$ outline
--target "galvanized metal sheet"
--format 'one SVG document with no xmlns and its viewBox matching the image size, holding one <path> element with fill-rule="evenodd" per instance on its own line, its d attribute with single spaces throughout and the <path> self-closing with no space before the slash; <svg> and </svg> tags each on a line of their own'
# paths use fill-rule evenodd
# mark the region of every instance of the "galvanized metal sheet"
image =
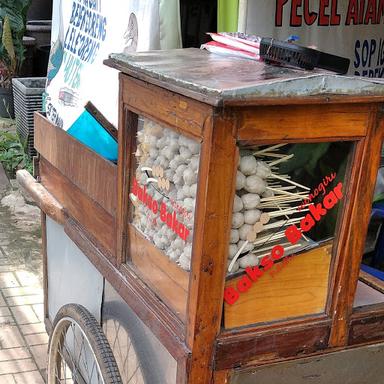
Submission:
<svg viewBox="0 0 384 384">
<path fill-rule="evenodd" d="M 141 321 L 127 304 L 117 293 L 110 284 L 106 280 L 105 291 L 102 315 L 103 323 L 103 329 L 110 344 L 118 365 L 122 379 L 124 383 L 139 382 L 144 382 L 150 384 L 176 384 L 177 362 L 170 354 L 154 335 L 148 327 Z"/>
<path fill-rule="evenodd" d="M 379 79 L 371 79 L 336 75 L 326 71 L 306 71 L 299 69 L 268 65 L 264 63 L 236 57 L 213 54 L 203 50 L 191 48 L 192 49 L 141 52 L 128 55 L 120 54 L 111 54 L 107 64 L 135 77 L 154 81 L 169 89 L 176 87 L 182 94 L 187 90 L 190 97 L 194 97 L 192 92 L 196 92 L 196 98 L 203 96 L 217 98 L 217 104 L 227 100 L 241 100 L 245 98 L 268 97 L 276 98 L 285 97 L 300 97 L 326 94 L 345 95 L 373 95 L 384 96 L 384 82 Z"/>
<path fill-rule="evenodd" d="M 53 321 L 58 310 L 64 305 L 70 303 L 75 303 L 80 304 L 89 310 L 98 321 L 100 321 L 101 315 L 101 306 L 103 294 L 103 277 L 87 258 L 65 233 L 63 227 L 51 219 L 47 215 L 47 256 L 48 278 L 48 309 L 50 321 Z"/>
<path fill-rule="evenodd" d="M 338 352 L 316 357 L 308 358 L 267 366 L 252 370 L 248 369 L 241 372 L 236 372 L 229 383 L 233 384 L 275 384 L 279 383 L 290 384 L 378 384 L 383 382 L 384 369 L 382 363 L 384 356 L 384 344 L 369 346 Z"/>
</svg>

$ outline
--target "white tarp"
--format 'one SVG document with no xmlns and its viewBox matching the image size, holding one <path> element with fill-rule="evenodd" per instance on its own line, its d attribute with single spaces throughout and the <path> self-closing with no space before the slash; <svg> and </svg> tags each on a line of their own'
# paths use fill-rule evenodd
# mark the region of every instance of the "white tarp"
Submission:
<svg viewBox="0 0 384 384">
<path fill-rule="evenodd" d="M 239 31 L 254 34 L 264 37 L 272 37 L 280 40 L 284 40 L 291 35 L 298 35 L 300 39 L 298 43 L 305 46 L 313 46 L 323 51 L 350 58 L 351 62 L 349 73 L 355 75 L 370 77 L 384 77 L 384 0 L 272 0 L 240 0 L 239 15 Z"/>
<path fill-rule="evenodd" d="M 103 61 L 111 52 L 126 52 L 176 48 L 181 47 L 179 0 L 54 0 L 53 5 L 52 32 L 52 46 L 48 71 L 46 109 L 48 118 L 66 131 L 82 112 L 85 104 L 90 100 L 116 127 L 118 111 L 118 72 L 103 65 Z"/>
</svg>

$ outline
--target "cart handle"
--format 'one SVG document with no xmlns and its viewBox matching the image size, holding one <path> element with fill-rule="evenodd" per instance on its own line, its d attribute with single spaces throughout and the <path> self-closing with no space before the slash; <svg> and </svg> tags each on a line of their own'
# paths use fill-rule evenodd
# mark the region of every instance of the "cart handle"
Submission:
<svg viewBox="0 0 384 384">
<path fill-rule="evenodd" d="M 25 190 L 37 204 L 42 211 L 47 215 L 60 224 L 65 224 L 64 207 L 52 196 L 48 190 L 31 175 L 28 171 L 24 170 L 19 170 L 16 174 L 16 178 L 21 188 Z"/>
</svg>

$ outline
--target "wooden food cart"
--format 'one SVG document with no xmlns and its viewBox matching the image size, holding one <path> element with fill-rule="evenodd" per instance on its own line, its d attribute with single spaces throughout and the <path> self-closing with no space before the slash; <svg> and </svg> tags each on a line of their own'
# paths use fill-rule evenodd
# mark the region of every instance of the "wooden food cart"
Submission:
<svg viewBox="0 0 384 384">
<path fill-rule="evenodd" d="M 141 362 L 142 370 L 153 371 L 148 383 L 272 383 L 278 377 L 289 383 L 289 367 L 296 369 L 296 383 L 340 381 L 341 370 L 301 376 L 300 363 L 310 364 L 312 358 L 322 361 L 332 356 L 341 364 L 349 364 L 351 353 L 361 346 L 371 354 L 370 345 L 384 342 L 384 284 L 372 279 L 358 280 L 384 132 L 383 113 L 384 85 L 366 80 L 272 66 L 241 59 L 218 56 L 196 49 L 179 50 L 139 53 L 128 56 L 113 54 L 105 63 L 120 71 L 119 161 L 117 166 L 103 159 L 54 126 L 41 115 L 36 115 L 35 147 L 39 153 L 39 184 L 18 176 L 35 196 L 43 211 L 43 227 L 45 232 L 46 322 L 49 329 L 52 319 L 49 306 L 54 297 L 56 280 L 50 281 L 50 240 L 47 223 L 55 220 L 92 266 L 89 273 L 101 276 L 104 283 L 94 296 L 102 298 L 94 311 L 104 330 L 108 318 L 124 324 L 133 338 L 138 334 L 151 339 L 152 351 L 148 364 Z M 351 367 L 351 384 L 369 376 L 364 367 Z M 115 345 L 106 332 L 124 381 L 125 374 L 114 349 Z M 71 279 L 71 286 L 87 291 L 86 283 Z M 160 354 L 168 358 L 167 369 L 156 363 Z M 112 301 L 119 302 L 121 311 L 104 308 Z M 114 300 L 108 300 L 108 291 L 113 292 Z M 275 377 L 278 367 L 285 368 Z M 276 371 L 265 371 L 270 366 Z"/>
</svg>

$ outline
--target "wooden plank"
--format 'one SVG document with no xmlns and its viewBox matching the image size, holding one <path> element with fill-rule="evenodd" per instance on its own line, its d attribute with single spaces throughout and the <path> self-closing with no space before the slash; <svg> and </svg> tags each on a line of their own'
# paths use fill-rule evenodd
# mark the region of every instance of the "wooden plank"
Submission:
<svg viewBox="0 0 384 384">
<path fill-rule="evenodd" d="M 94 236 L 101 245 L 112 255 L 114 264 L 116 261 L 115 220 L 112 216 L 93 200 L 84 193 L 67 178 L 48 162 L 45 158 L 41 157 L 40 162 L 41 181 L 43 185 L 59 202 L 66 210 L 68 214 L 74 218 L 85 227 L 90 234 Z"/>
<path fill-rule="evenodd" d="M 82 251 L 87 256 L 91 262 L 108 281 L 122 298 L 165 347 L 176 360 L 185 359 L 189 356 L 190 352 L 186 347 L 183 341 L 185 338 L 185 329 L 184 325 L 176 315 L 168 308 L 166 304 L 157 297 L 137 276 L 129 265 L 122 265 L 119 270 L 110 262 L 108 257 L 105 256 L 106 252 L 99 245 L 95 243 L 95 239 L 74 219 L 68 218 L 65 225 L 65 231 L 72 240 Z"/>
<path fill-rule="evenodd" d="M 366 343 L 382 342 L 384 338 L 384 303 L 377 304 L 360 308 L 352 314 L 349 326 L 348 345 L 354 345 Z"/>
<path fill-rule="evenodd" d="M 64 216 L 64 210 L 60 203 L 35 179 L 30 175 L 28 171 L 24 170 L 18 170 L 17 173 L 17 180 L 21 188 L 27 192 L 39 207 L 42 211 L 58 223 L 63 224 L 65 219 Z"/>
<path fill-rule="evenodd" d="M 377 111 L 373 111 L 369 116 L 367 136 L 356 144 L 355 152 L 352 162 L 352 172 L 347 186 L 345 183 L 344 194 L 344 208 L 341 220 L 341 226 L 335 251 L 336 258 L 335 267 L 335 278 L 329 311 L 333 320 L 330 341 L 330 347 L 336 347 L 345 346 L 348 341 L 348 329 L 349 321 L 353 308 L 354 297 L 360 270 L 361 259 L 363 254 L 368 225 L 371 213 L 373 193 L 376 182 L 377 172 L 380 160 L 384 128 L 384 121 L 379 122 L 379 117 Z"/>
<path fill-rule="evenodd" d="M 48 296 L 48 268 L 47 259 L 48 261 L 47 252 L 47 236 L 46 217 L 45 213 L 41 210 L 41 229 L 42 249 L 42 253 L 43 275 L 43 285 L 44 303 L 43 301 L 44 309 L 44 319 L 49 319 Z"/>
<path fill-rule="evenodd" d="M 327 105 L 332 104 L 361 104 L 362 102 L 366 104 L 371 103 L 382 103 L 384 100 L 384 96 L 380 95 L 350 95 L 342 94 L 344 95 L 332 94 L 318 94 L 320 95 L 304 96 L 297 96 L 269 97 L 264 96 L 258 97 L 246 97 L 240 100 L 238 99 L 230 99 L 230 98 L 223 100 L 223 105 L 227 107 L 263 106 L 280 105 L 304 105 L 323 104 Z"/>
<path fill-rule="evenodd" d="M 188 356 L 182 358 L 177 361 L 177 365 L 176 382 L 178 384 L 185 384 L 188 382 L 188 378 L 190 366 L 190 354 L 188 354 Z"/>
<path fill-rule="evenodd" d="M 303 323 L 294 324 L 287 326 L 281 326 L 265 331 L 260 331 L 248 332 L 242 335 L 219 336 L 215 348 L 214 364 L 215 370 L 219 370 L 237 368 L 242 366 L 274 362 L 280 361 L 287 358 L 300 357 L 306 354 L 314 353 L 327 349 L 331 321 L 327 319 L 322 320 L 316 319 Z"/>
<path fill-rule="evenodd" d="M 360 280 L 369 286 L 373 288 L 382 293 L 384 293 L 384 281 L 383 281 L 368 273 L 362 270 L 360 270 L 359 275 L 359 280 Z"/>
<path fill-rule="evenodd" d="M 213 384 L 226 384 L 230 383 L 230 371 L 228 370 L 224 370 L 220 371 L 215 371 L 214 373 Z"/>
<path fill-rule="evenodd" d="M 135 112 L 170 126 L 179 132 L 196 138 L 202 138 L 202 129 L 206 121 L 211 116 L 211 108 L 203 103 L 187 98 L 176 93 L 166 91 L 158 87 L 133 78 L 121 74 L 120 77 L 123 85 L 122 92 L 122 96 L 124 104 L 128 105 L 131 110 Z"/>
<path fill-rule="evenodd" d="M 187 296 L 189 281 L 189 273 L 183 270 L 179 267 L 166 256 L 156 247 L 146 239 L 130 224 L 128 227 L 128 253 L 134 266 L 137 268 L 139 274 L 143 279 L 175 312 L 184 322 L 186 318 Z"/>
<path fill-rule="evenodd" d="M 366 134 L 368 119 L 367 112 L 371 111 L 373 106 L 364 104 L 354 105 L 308 105 L 302 106 L 298 105 L 250 107 L 236 109 L 239 115 L 239 126 L 237 136 L 238 140 L 263 142 L 286 141 L 317 141 L 323 138 L 332 138 L 333 141 L 341 139 L 361 137 Z"/>
<path fill-rule="evenodd" d="M 131 165 L 134 155 L 135 140 L 137 132 L 138 116 L 126 108 L 122 101 L 122 83 L 120 80 L 120 95 L 119 118 L 119 129 L 118 133 L 119 137 L 118 141 L 119 145 L 118 172 L 118 207 L 116 223 L 117 221 L 117 250 L 118 264 L 124 263 L 130 258 L 127 254 L 128 246 L 128 237 L 127 230 L 129 221 L 128 216 L 130 204 L 129 197 L 131 181 L 130 175 L 133 170 Z"/>
<path fill-rule="evenodd" d="M 239 299 L 232 305 L 224 303 L 224 318 L 225 328 L 233 328 L 251 324 L 278 320 L 320 313 L 324 312 L 328 291 L 332 244 L 328 244 L 300 254 L 295 256 L 285 266 L 281 265 L 281 270 L 274 276 L 273 271 L 280 267 L 276 264 L 270 271 L 265 273 L 258 281 L 254 282 L 248 291 L 240 294 Z M 226 287 L 231 286 L 236 288 L 236 284 L 244 275 L 226 281 Z"/>
<path fill-rule="evenodd" d="M 117 169 L 116 165 L 100 156 L 88 148 L 59 128 L 55 126 L 41 114 L 35 112 L 35 136 L 34 141 L 36 150 L 49 162 L 83 192 L 105 209 L 110 215 L 115 216 L 116 212 L 117 198 Z"/>
<path fill-rule="evenodd" d="M 224 286 L 229 239 L 230 223 L 235 190 L 235 184 L 238 156 L 233 121 L 223 113 L 211 122 L 207 122 L 204 128 L 204 137 L 202 145 L 197 196 L 197 205 L 195 215 L 194 242 L 192 256 L 191 283 L 189 299 L 188 314 L 187 344 L 192 352 L 192 362 L 189 383 L 198 384 L 205 384 L 212 380 L 211 362 L 214 342 L 220 331 Z"/>
</svg>

